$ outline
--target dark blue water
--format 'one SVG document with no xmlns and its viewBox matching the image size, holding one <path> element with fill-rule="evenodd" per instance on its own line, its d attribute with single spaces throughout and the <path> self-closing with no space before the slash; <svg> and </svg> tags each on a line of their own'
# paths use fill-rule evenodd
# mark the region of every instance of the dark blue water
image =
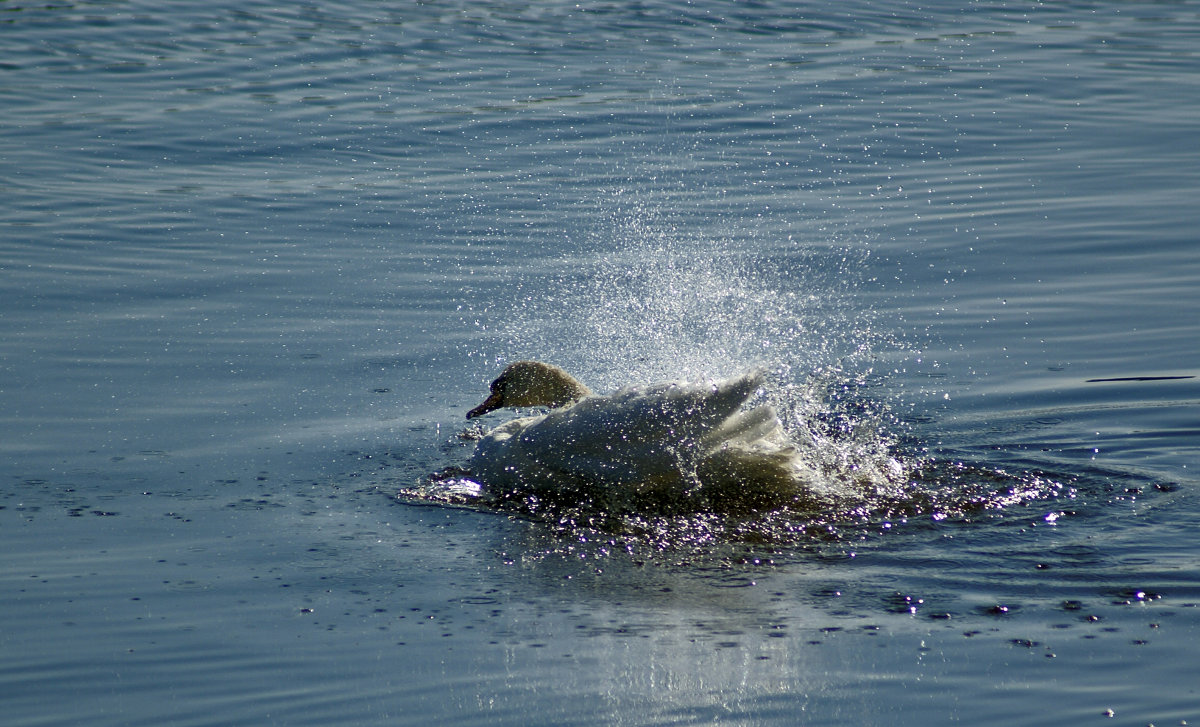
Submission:
<svg viewBox="0 0 1200 727">
<path fill-rule="evenodd" d="M 609 3 L 266 4 L 0 3 L 0 696 L 8 724 L 1048 724 L 1178 724 L 1200 720 L 1192 646 L 1200 635 L 1200 557 L 1195 542 L 1200 415 L 1200 258 L 1195 253 L 1200 167 L 1200 3 L 907 3 Z M 531 357 L 560 363 L 598 391 L 663 378 L 712 376 L 763 363 L 774 373 L 769 395 L 830 477 L 858 477 L 872 493 L 860 508 L 801 523 L 769 515 L 746 523 L 696 517 L 638 529 L 446 503 L 428 495 L 430 476 L 470 454 L 464 417 L 506 360 Z"/>
</svg>

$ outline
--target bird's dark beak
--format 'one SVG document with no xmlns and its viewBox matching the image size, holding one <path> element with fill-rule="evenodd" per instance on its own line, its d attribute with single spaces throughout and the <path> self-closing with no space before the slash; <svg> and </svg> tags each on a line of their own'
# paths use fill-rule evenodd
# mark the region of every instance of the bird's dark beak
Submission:
<svg viewBox="0 0 1200 727">
<path fill-rule="evenodd" d="M 499 392 L 493 391 L 481 404 L 468 412 L 465 418 L 469 419 L 477 417 L 502 407 L 501 401 L 502 397 Z"/>
</svg>

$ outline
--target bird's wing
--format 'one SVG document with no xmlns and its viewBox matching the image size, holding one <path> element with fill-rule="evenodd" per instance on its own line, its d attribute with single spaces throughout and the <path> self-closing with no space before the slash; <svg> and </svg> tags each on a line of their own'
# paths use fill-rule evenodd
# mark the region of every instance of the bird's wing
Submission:
<svg viewBox="0 0 1200 727">
<path fill-rule="evenodd" d="M 551 412 L 541 419 L 528 423 L 508 444 L 510 458 L 525 463 L 533 459 L 541 466 L 562 472 L 611 480 L 648 480 L 678 470 L 682 462 L 702 455 L 707 447 L 700 443 L 707 433 L 718 431 L 762 383 L 762 372 L 751 373 L 715 383 L 675 383 L 626 388 L 612 395 L 589 397 L 568 408 Z"/>
</svg>

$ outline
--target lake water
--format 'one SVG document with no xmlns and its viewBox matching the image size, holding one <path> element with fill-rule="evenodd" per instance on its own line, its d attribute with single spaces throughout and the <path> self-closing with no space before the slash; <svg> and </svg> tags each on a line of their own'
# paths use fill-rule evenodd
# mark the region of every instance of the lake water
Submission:
<svg viewBox="0 0 1200 727">
<path fill-rule="evenodd" d="M 1200 2 L 826 3 L 618 2 L 266 3 L 0 2 L 0 674 L 0 699 L 8 725 L 599 724 L 1172 725 L 1200 723 L 1195 645 L 1200 639 L 1200 377 L 1200 126 Z M 601 512 L 497 509 L 448 492 L 436 474 L 464 463 L 480 430 L 463 419 L 507 360 L 549 359 L 602 392 L 630 383 L 723 375 L 761 364 L 773 373 L 766 395 L 830 481 L 855 483 L 859 504 L 818 517 L 634 517 L 604 525 Z"/>
</svg>

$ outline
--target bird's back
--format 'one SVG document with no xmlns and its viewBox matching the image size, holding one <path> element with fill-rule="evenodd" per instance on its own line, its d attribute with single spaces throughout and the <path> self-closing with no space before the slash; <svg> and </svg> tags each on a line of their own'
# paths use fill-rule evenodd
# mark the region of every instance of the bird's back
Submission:
<svg viewBox="0 0 1200 727">
<path fill-rule="evenodd" d="M 574 489 L 623 488 L 633 491 L 662 490 L 696 494 L 712 487 L 728 493 L 737 489 L 739 481 L 745 485 L 765 485 L 776 491 L 794 483 L 793 450 L 782 444 L 783 434 L 777 416 L 768 405 L 743 411 L 743 405 L 763 383 L 764 373 L 757 371 L 712 383 L 670 383 L 626 388 L 608 396 L 590 396 L 570 407 L 506 423 L 480 441 L 469 467 L 488 489 L 561 491 Z"/>
</svg>

